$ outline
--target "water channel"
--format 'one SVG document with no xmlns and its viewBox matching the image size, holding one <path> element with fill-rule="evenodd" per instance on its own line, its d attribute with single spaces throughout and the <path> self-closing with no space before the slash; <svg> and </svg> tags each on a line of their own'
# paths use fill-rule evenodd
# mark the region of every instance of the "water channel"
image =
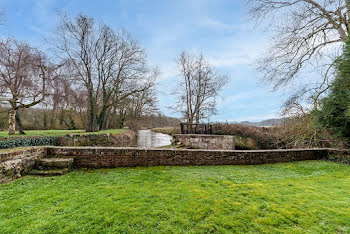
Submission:
<svg viewBox="0 0 350 234">
<path fill-rule="evenodd" d="M 150 130 L 138 130 L 137 143 L 137 147 L 144 148 L 154 148 L 159 147 L 166 146 L 171 144 L 172 137 L 170 135 L 159 133 L 153 132 Z"/>
</svg>

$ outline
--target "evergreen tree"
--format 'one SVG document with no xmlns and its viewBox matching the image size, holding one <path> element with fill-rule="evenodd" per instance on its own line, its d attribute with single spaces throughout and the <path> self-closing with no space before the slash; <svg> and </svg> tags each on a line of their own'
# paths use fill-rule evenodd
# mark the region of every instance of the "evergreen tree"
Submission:
<svg viewBox="0 0 350 234">
<path fill-rule="evenodd" d="M 317 122 L 323 127 L 329 128 L 334 134 L 340 137 L 345 139 L 350 140 L 350 39 L 348 39 L 345 45 L 343 50 L 343 54 L 335 61 L 337 74 L 336 78 L 333 82 L 328 96 L 322 100 L 322 109 L 315 112 Z"/>
</svg>

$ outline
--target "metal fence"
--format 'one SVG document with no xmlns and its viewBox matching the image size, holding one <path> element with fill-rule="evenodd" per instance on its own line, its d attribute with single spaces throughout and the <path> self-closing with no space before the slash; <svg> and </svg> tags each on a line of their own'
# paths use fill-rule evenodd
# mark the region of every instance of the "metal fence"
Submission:
<svg viewBox="0 0 350 234">
<path fill-rule="evenodd" d="M 184 123 L 180 123 L 181 130 L 181 134 L 213 134 L 213 129 L 211 124 L 196 124 Z"/>
</svg>

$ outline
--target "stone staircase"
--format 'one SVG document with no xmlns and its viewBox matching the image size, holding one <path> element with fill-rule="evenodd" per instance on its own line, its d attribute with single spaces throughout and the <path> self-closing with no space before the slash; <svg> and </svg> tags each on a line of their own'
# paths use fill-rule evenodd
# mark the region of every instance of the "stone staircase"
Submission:
<svg viewBox="0 0 350 234">
<path fill-rule="evenodd" d="M 67 157 L 63 157 L 61 158 L 56 156 L 54 157 L 48 157 L 40 159 L 37 161 L 37 165 L 35 169 L 30 172 L 29 174 L 33 175 L 44 176 L 58 176 L 63 175 L 71 171 L 73 167 L 74 158 Z"/>
</svg>

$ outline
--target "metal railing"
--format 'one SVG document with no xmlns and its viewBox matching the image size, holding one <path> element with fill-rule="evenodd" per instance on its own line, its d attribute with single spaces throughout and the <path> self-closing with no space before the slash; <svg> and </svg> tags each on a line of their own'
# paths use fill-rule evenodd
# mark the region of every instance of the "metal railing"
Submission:
<svg viewBox="0 0 350 234">
<path fill-rule="evenodd" d="M 211 124 L 196 124 L 184 123 L 180 123 L 181 130 L 181 134 L 213 134 L 213 129 Z"/>
</svg>

